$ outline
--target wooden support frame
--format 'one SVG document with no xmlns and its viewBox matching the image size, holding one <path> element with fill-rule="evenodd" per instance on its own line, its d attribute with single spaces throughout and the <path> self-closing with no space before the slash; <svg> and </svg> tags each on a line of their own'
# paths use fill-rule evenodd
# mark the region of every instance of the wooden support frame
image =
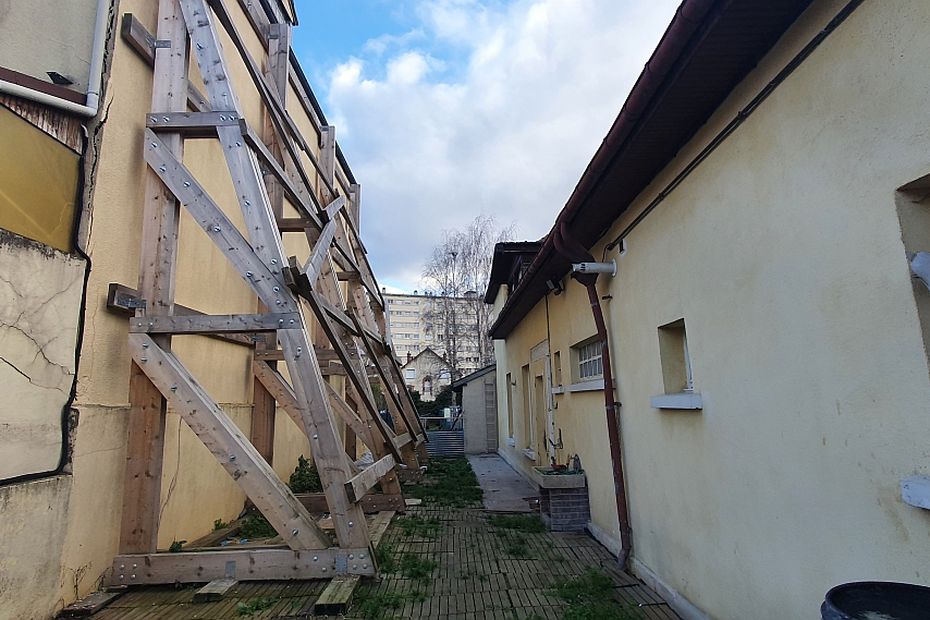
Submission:
<svg viewBox="0 0 930 620">
<path fill-rule="evenodd" d="M 357 232 L 358 188 L 339 176 L 335 127 L 318 127 L 321 152 L 317 157 L 285 108 L 292 59 L 289 24 L 260 23 L 268 54 L 264 73 L 245 47 L 222 0 L 159 0 L 159 32 L 153 37 L 130 15 L 124 15 L 122 37 L 155 69 L 152 108 L 145 118 L 142 153 L 147 164 L 140 285 L 121 306 L 115 293 L 112 308 L 135 315 L 128 322 L 129 351 L 133 362 L 130 396 L 133 412 L 120 549 L 111 582 L 123 584 L 211 581 L 215 579 L 283 579 L 376 574 L 365 511 L 404 508 L 396 469 L 415 434 L 396 402 L 391 404 L 396 423 L 406 431 L 399 437 L 380 419 L 369 382 L 367 363 L 375 363 L 383 378 L 388 376 L 370 343 L 386 342 L 371 319 L 345 303 L 340 282 L 363 288 L 384 306 Z M 170 554 L 155 554 L 166 407 L 169 403 L 273 526 L 288 547 Z M 173 304 L 179 213 L 182 205 L 258 298 L 253 314 L 205 314 Z M 267 422 L 247 439 L 169 347 L 172 335 L 208 336 L 254 348 L 255 419 Z M 281 405 L 307 436 L 325 491 L 313 499 L 330 513 L 337 547 L 269 466 L 276 403 Z M 244 225 L 238 227 L 183 162 L 185 139 L 215 139 L 222 148 Z M 227 65 L 218 25 L 226 31 L 258 92 L 267 118 L 261 138 L 246 122 Z M 291 269 L 283 251 L 281 233 L 302 231 L 312 247 L 303 268 Z M 311 342 L 300 296 L 307 300 L 322 329 L 320 342 Z M 356 437 L 368 447 L 376 461 L 366 468 L 354 462 Z M 189 51 L 193 53 L 206 93 L 202 93 L 188 80 Z M 349 394 L 343 396 L 323 376 L 344 373 Z M 300 223 L 283 221 L 284 199 L 297 207 Z M 320 179 L 312 179 L 300 160 L 306 155 Z M 288 380 L 274 365 L 286 363 Z M 369 492 L 380 483 L 382 494 Z"/>
</svg>

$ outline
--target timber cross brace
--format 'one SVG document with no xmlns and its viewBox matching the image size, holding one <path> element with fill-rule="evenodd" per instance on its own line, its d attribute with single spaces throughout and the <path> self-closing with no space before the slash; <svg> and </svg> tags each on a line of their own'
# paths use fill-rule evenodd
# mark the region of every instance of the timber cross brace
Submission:
<svg viewBox="0 0 930 620">
<path fill-rule="evenodd" d="M 146 164 L 139 291 L 129 326 L 129 350 L 132 360 L 127 465 L 119 555 L 115 557 L 111 582 L 122 585 L 206 581 L 230 576 L 239 579 L 298 579 L 377 574 L 364 512 L 380 503 L 365 495 L 379 483 L 384 497 L 404 505 L 396 467 L 418 468 L 425 435 L 391 351 L 383 301 L 358 234 L 359 190 L 337 174 L 334 128 L 319 125 L 319 153 L 309 146 L 284 106 L 291 83 L 289 23 L 273 23 L 249 2 L 239 2 L 267 53 L 264 71 L 250 54 L 223 0 L 159 0 L 157 33 L 151 35 L 129 15 L 124 17 L 122 37 L 154 67 L 152 111 L 146 115 L 143 148 Z M 166 411 L 170 405 L 277 531 L 288 548 L 276 547 L 156 554 Z M 205 315 L 173 303 L 182 205 L 258 298 L 254 314 Z M 253 343 L 254 406 L 251 438 L 243 433 L 171 350 L 171 335 L 206 335 L 249 346 Z M 325 491 L 312 502 L 294 495 L 270 467 L 276 405 L 305 433 Z M 186 139 L 211 139 L 221 145 L 244 226 L 237 226 L 183 161 Z M 248 123 L 229 72 L 229 52 L 237 55 L 249 75 L 245 82 L 258 93 L 266 121 L 261 137 Z M 310 247 L 304 262 L 284 254 L 282 233 L 302 233 Z M 322 503 L 332 517 L 336 547 L 313 519 L 307 506 L 319 511 Z M 380 418 L 369 376 L 369 367 L 383 390 L 393 425 Z M 363 470 L 355 463 L 357 440 L 369 449 L 375 462 Z M 205 91 L 203 95 L 188 77 L 191 51 Z M 323 376 L 345 374 L 345 397 Z M 312 337 L 304 313 L 312 313 L 318 329 Z M 285 203 L 298 212 L 299 217 L 284 218 Z M 286 365 L 287 379 L 276 365 L 281 360 Z M 346 429 L 341 437 L 336 420 Z"/>
</svg>

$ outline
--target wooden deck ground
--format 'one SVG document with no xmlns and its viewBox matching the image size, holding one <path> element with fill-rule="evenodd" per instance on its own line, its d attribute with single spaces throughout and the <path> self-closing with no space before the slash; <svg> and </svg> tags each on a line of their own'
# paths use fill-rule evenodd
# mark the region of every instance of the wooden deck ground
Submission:
<svg viewBox="0 0 930 620">
<path fill-rule="evenodd" d="M 360 586 L 347 618 L 383 617 L 416 618 L 563 618 L 568 605 L 552 593 L 552 587 L 593 568 L 611 577 L 615 599 L 635 606 L 628 617 L 649 620 L 674 619 L 678 618 L 657 595 L 634 578 L 615 569 L 615 560 L 602 546 L 585 534 L 515 532 L 491 526 L 483 509 L 421 506 L 412 508 L 406 517 L 397 517 L 382 540 L 382 548 L 390 553 L 398 568 L 381 581 Z M 93 617 L 97 620 L 172 620 L 250 618 L 261 619 L 313 617 L 308 613 L 327 581 L 306 582 L 266 582 L 240 583 L 224 601 L 201 604 L 191 603 L 195 586 L 178 590 L 168 587 L 133 590 Z M 405 560 L 415 570 L 428 573 L 419 579 L 403 576 Z M 412 523 L 427 524 L 404 532 L 403 519 L 413 519 Z M 240 604 L 251 606 L 255 614 L 239 613 Z"/>
</svg>

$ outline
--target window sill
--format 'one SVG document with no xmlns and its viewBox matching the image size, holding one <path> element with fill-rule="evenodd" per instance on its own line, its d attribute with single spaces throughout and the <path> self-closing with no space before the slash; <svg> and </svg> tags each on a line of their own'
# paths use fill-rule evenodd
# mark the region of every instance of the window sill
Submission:
<svg viewBox="0 0 930 620">
<path fill-rule="evenodd" d="M 697 392 L 683 392 L 672 394 L 664 394 L 651 397 L 650 402 L 651 407 L 658 409 L 675 410 L 703 410 L 703 403 L 701 394 Z"/>
<path fill-rule="evenodd" d="M 600 391 L 604 389 L 604 383 L 603 379 L 595 379 L 572 384 L 565 386 L 554 387 L 551 391 L 553 395 L 558 395 L 566 393 L 571 393 L 593 391 Z"/>
<path fill-rule="evenodd" d="M 529 448 L 527 448 L 522 451 L 522 454 L 528 459 L 534 461 L 536 461 L 536 452 Z"/>
</svg>

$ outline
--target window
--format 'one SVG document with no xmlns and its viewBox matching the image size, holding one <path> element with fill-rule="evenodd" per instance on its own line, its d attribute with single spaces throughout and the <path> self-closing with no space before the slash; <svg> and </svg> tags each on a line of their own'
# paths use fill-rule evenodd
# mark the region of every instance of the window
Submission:
<svg viewBox="0 0 930 620">
<path fill-rule="evenodd" d="M 669 394 L 693 391 L 693 379 L 684 321 L 683 318 L 658 328 L 660 355 L 665 393 Z"/>
<path fill-rule="evenodd" d="M 405 379 L 408 380 L 415 380 L 416 378 L 416 369 L 414 368 L 409 368 L 405 369 Z"/>
<path fill-rule="evenodd" d="M 577 347 L 577 359 L 578 379 L 582 381 L 600 378 L 603 374 L 602 356 L 603 350 L 602 341 L 596 340 Z"/>
<path fill-rule="evenodd" d="M 651 405 L 657 409 L 688 410 L 699 410 L 703 408 L 701 395 L 695 391 L 691 360 L 684 319 L 658 327 L 659 348 L 664 394 L 651 398 Z"/>
</svg>

